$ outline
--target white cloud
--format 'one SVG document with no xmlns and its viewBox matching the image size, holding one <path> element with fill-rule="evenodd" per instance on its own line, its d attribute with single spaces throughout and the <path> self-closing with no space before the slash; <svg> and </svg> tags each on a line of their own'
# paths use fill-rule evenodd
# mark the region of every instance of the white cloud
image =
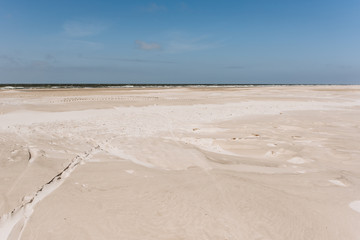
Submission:
<svg viewBox="0 0 360 240">
<path fill-rule="evenodd" d="M 198 51 L 216 48 L 220 47 L 219 42 L 214 42 L 209 36 L 205 35 L 200 35 L 196 36 L 187 34 L 183 32 L 175 31 L 168 33 L 166 39 L 162 39 L 162 43 L 161 45 L 155 42 L 147 42 L 139 40 L 134 41 L 138 49 L 150 51 L 155 50 L 161 50 L 165 53 L 180 53 L 187 52 Z"/>
<path fill-rule="evenodd" d="M 15 57 L 7 55 L 0 55 L 0 65 L 20 65 L 22 62 L 20 58 Z"/>
<path fill-rule="evenodd" d="M 11 13 L 7 13 L 9 14 L 2 15 L 3 18 L 9 20 L 13 18 L 13 15 Z"/>
<path fill-rule="evenodd" d="M 189 6 L 184 2 L 180 2 L 179 7 L 180 10 L 184 11 L 188 11 L 189 10 Z"/>
<path fill-rule="evenodd" d="M 137 63 L 160 63 L 169 64 L 173 64 L 175 63 L 174 61 L 162 60 L 143 59 L 135 58 L 128 58 L 110 57 L 89 57 L 79 56 L 79 58 L 94 60 L 112 61 L 126 62 Z"/>
<path fill-rule="evenodd" d="M 142 8 L 143 11 L 150 12 L 162 11 L 166 11 L 168 9 L 165 6 L 159 5 L 155 3 L 151 3 L 151 4 L 147 6 Z"/>
<path fill-rule="evenodd" d="M 54 63 L 56 63 L 56 61 L 55 57 L 49 54 L 45 55 L 45 58 L 39 57 L 40 58 L 34 57 L 35 58 L 31 57 L 32 58 L 22 56 L 0 55 L 0 67 L 17 68 L 29 68 L 27 67 L 34 68 L 43 68 L 49 66 Z"/>
<path fill-rule="evenodd" d="M 106 29 L 106 26 L 102 24 L 98 23 L 85 23 L 74 21 L 70 21 L 72 22 L 66 22 L 63 26 L 63 30 L 65 34 L 71 37 L 84 37 L 89 36 L 96 35 L 100 33 Z"/>
<path fill-rule="evenodd" d="M 49 62 L 56 62 L 56 57 L 54 55 L 50 54 L 46 54 L 44 57 L 45 60 Z"/>
<path fill-rule="evenodd" d="M 160 50 L 161 48 L 161 46 L 157 43 L 150 43 L 138 40 L 135 41 L 136 46 L 140 49 L 149 51 L 154 50 Z"/>
<path fill-rule="evenodd" d="M 204 43 L 184 42 L 181 42 L 173 41 L 169 43 L 168 47 L 168 51 L 171 52 L 180 52 L 191 51 L 195 51 L 213 48 L 216 47 L 212 44 Z"/>
<path fill-rule="evenodd" d="M 190 36 L 187 34 L 180 32 L 173 32 L 169 34 L 170 40 L 169 40 L 164 48 L 165 52 L 172 53 L 188 52 L 193 51 L 197 51 L 215 48 L 219 47 L 219 44 L 210 40 L 208 36 Z"/>
<path fill-rule="evenodd" d="M 87 41 L 81 40 L 75 39 L 77 40 L 71 39 L 65 41 L 66 47 L 69 48 L 79 49 L 96 50 L 103 49 L 104 47 L 105 46 L 101 43 L 99 42 Z"/>
</svg>

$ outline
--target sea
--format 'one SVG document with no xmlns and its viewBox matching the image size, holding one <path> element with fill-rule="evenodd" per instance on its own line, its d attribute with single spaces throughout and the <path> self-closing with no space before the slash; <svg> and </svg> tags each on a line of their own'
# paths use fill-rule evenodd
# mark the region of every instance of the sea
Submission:
<svg viewBox="0 0 360 240">
<path fill-rule="evenodd" d="M 250 87 L 273 86 L 303 86 L 301 85 L 311 86 L 315 84 L 0 84 L 0 89 L 6 90 L 17 89 L 53 89 L 76 88 L 163 88 L 186 87 L 195 87 L 193 88 L 200 87 L 241 87 Z M 323 84 L 326 85 L 328 84 Z"/>
</svg>

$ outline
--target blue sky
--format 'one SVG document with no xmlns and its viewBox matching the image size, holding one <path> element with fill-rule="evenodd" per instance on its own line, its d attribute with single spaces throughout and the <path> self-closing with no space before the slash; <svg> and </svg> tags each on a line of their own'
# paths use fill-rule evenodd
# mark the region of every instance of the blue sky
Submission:
<svg viewBox="0 0 360 240">
<path fill-rule="evenodd" d="M 0 0 L 0 83 L 195 83 L 279 84 L 284 83 L 315 84 L 360 84 L 360 0 L 309 0 L 299 1 L 287 0 L 207 1 L 108 1 L 79 0 L 75 1 L 36 0 L 32 1 Z"/>
</svg>

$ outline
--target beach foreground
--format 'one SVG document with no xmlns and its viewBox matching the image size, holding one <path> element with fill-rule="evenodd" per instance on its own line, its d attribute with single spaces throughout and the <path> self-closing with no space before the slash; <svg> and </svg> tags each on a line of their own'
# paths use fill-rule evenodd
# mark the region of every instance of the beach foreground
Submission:
<svg viewBox="0 0 360 240">
<path fill-rule="evenodd" d="M 228 239 L 272 239 L 277 240 L 302 239 L 360 239 L 360 86 L 274 86 L 273 87 L 207 88 L 56 89 L 0 90 L 0 240 L 27 239 L 145 239 L 149 240 L 182 239 Z"/>
</svg>

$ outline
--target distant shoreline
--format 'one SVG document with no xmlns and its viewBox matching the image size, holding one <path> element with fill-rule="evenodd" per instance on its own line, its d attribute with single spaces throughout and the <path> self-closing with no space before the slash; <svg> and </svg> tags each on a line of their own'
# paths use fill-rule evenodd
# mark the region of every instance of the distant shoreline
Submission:
<svg viewBox="0 0 360 240">
<path fill-rule="evenodd" d="M 278 86 L 358 86 L 354 84 L 0 84 L 0 89 L 55 89 L 62 88 L 60 89 L 67 88 L 142 88 L 155 87 L 159 88 L 178 87 L 255 87 Z"/>
</svg>

